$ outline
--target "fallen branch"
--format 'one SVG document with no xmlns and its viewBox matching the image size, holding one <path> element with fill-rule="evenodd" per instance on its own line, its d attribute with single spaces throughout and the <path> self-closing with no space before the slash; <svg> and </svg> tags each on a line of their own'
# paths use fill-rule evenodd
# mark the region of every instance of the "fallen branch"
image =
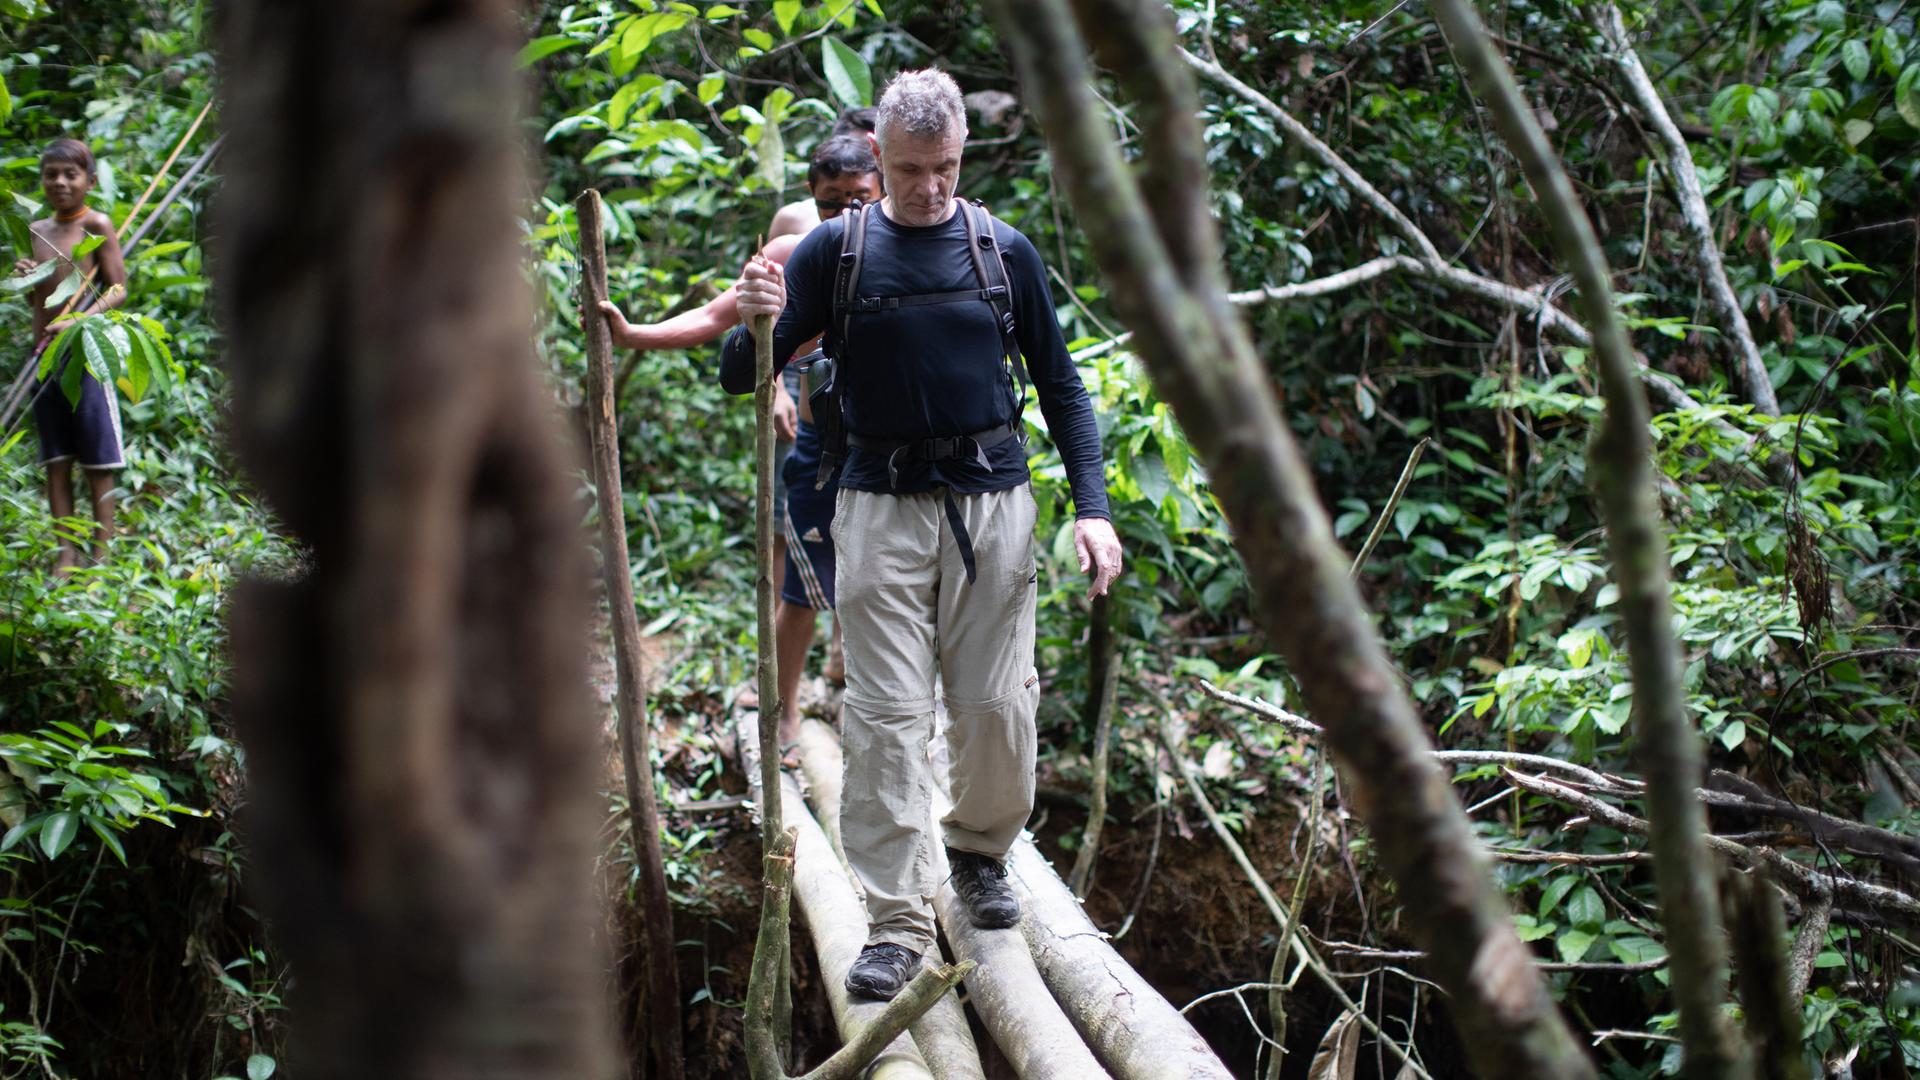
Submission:
<svg viewBox="0 0 1920 1080">
<path fill-rule="evenodd" d="M 1349 569 L 1349 577 L 1357 579 L 1388 526 L 1412 478 L 1419 461 L 1431 439 L 1423 437 L 1414 447 L 1384 506 Z"/>
<path fill-rule="evenodd" d="M 1716 786 L 1698 790 L 1697 795 L 1707 806 L 1767 816 L 1798 823 L 1819 839 L 1831 845 L 1893 866 L 1910 879 L 1920 879 L 1920 839 L 1798 805 L 1768 792 L 1744 777 L 1716 769 L 1709 775 L 1709 783 Z"/>
<path fill-rule="evenodd" d="M 1750 847 L 1711 833 L 1705 837 L 1707 847 L 1743 868 L 1764 866 L 1774 872 L 1780 884 L 1805 903 L 1829 894 L 1838 908 L 1862 910 L 1892 923 L 1920 927 L 1920 900 L 1898 890 L 1848 877 L 1822 873 L 1764 847 Z M 1503 776 L 1517 787 L 1571 806 L 1586 818 L 1610 828 L 1643 836 L 1648 835 L 1648 822 L 1598 798 L 1552 780 L 1504 769 Z"/>
<path fill-rule="evenodd" d="M 1665 957 L 1653 960 L 1630 962 L 1598 961 L 1594 962 L 1537 960 L 1535 966 L 1541 971 L 1620 974 L 1638 974 L 1660 970 L 1668 965 Z M 1428 954 L 1422 950 L 1397 950 L 1381 949 L 1341 942 L 1321 942 L 1328 950 L 1339 955 L 1358 959 L 1394 962 L 1416 962 L 1428 959 Z"/>
<path fill-rule="evenodd" d="M 1789 998 L 1796 1001 L 1804 1000 L 1817 959 L 1825 946 L 1833 908 L 1832 893 L 1828 891 L 1817 894 L 1803 901 L 1801 924 L 1796 930 L 1790 956 Z"/>
</svg>

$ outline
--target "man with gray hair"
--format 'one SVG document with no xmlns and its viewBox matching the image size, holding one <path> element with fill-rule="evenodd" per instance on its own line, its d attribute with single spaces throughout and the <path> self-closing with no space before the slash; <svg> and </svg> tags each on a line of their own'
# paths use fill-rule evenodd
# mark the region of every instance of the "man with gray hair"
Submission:
<svg viewBox="0 0 1920 1080">
<path fill-rule="evenodd" d="M 1009 928 L 1020 916 L 1002 862 L 1033 807 L 1038 676 L 1034 668 L 1035 518 L 1021 415 L 1028 376 L 1066 468 L 1076 509 L 1075 540 L 1081 570 L 1093 574 L 1089 595 L 1102 595 L 1121 568 L 1121 547 L 1109 521 L 1098 430 L 1083 384 L 1065 348 L 1041 258 L 1024 235 L 955 196 L 967 124 L 959 89 L 945 72 L 926 70 L 898 74 L 879 101 L 875 147 L 887 195 L 880 204 L 844 214 L 810 232 L 785 267 L 751 259 L 738 287 L 740 313 L 775 315 L 774 356 L 824 331 L 834 359 L 848 446 L 832 530 L 842 567 L 838 594 L 847 682 L 842 713 L 847 759 L 841 826 L 847 859 L 867 890 L 869 939 L 846 979 L 849 991 L 868 998 L 891 999 L 911 977 L 936 938 L 931 902 L 938 887 L 930 835 L 932 779 L 927 750 L 934 728 L 934 677 L 938 671 L 949 720 L 951 810 L 940 823 L 954 887 L 976 927 Z M 721 383 L 731 393 L 753 390 L 753 343 L 736 330 L 722 352 Z"/>
</svg>

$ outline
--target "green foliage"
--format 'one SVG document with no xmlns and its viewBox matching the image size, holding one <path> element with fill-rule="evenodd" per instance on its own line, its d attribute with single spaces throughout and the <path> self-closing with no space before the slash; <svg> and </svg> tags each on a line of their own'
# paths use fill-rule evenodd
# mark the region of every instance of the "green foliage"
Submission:
<svg viewBox="0 0 1920 1080">
<path fill-rule="evenodd" d="M 58 536 L 90 541 L 91 519 L 50 520 L 30 430 L 0 436 L 0 767 L 0 937 L 12 955 L 0 964 L 0 1060 L 56 1075 L 111 1075 L 136 1058 L 160 1072 L 259 1076 L 278 1052 L 279 964 L 254 944 L 265 932 L 239 902 L 242 865 L 229 828 L 243 762 L 226 715 L 226 592 L 244 573 L 292 571 L 296 558 L 234 478 L 220 435 L 224 398 L 197 224 L 216 181 L 210 173 L 189 186 L 128 259 L 130 296 L 121 310 L 58 322 L 42 370 L 70 386 L 86 371 L 125 394 L 126 467 L 117 474 L 120 532 L 106 561 L 63 578 L 52 573 Z M 91 204 L 120 222 L 213 92 L 199 4 L 182 0 L 136 6 L 0 4 L 0 70 L 13 102 L 0 169 L 0 231 L 18 256 L 29 252 L 26 224 L 39 217 L 37 155 L 50 139 L 69 133 L 90 143 L 101 165 Z M 14 344 L 4 375 L 9 383 L 29 356 L 27 280 L 13 279 L 0 292 L 0 329 Z M 66 1027 L 93 1008 L 95 993 L 143 1002 L 149 1022 Z M 210 124 L 174 165 L 169 184 L 217 133 Z M 53 1003 L 55 985 L 65 1007 L 30 1015 L 29 1002 Z M 193 909 L 157 882 L 195 891 Z M 43 18 L 27 25 L 13 23 L 29 5 Z M 172 958 L 150 971 L 145 958 L 161 952 Z M 50 315 L 68 300 L 56 290 Z"/>
</svg>

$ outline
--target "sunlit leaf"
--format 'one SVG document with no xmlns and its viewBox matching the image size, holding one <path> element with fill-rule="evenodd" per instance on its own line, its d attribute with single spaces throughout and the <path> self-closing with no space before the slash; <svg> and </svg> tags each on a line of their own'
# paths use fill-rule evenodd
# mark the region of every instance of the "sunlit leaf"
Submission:
<svg viewBox="0 0 1920 1080">
<path fill-rule="evenodd" d="M 823 38 L 822 54 L 823 71 L 832 92 L 847 107 L 864 107 L 872 104 L 872 78 L 868 65 L 860 55 L 840 42 L 836 37 Z"/>
<path fill-rule="evenodd" d="M 565 35 L 548 35 L 531 40 L 521 49 L 516 58 L 516 63 L 519 68 L 525 69 L 545 58 L 561 51 L 585 43 L 580 39 Z"/>
<path fill-rule="evenodd" d="M 775 0 L 773 7 L 774 16 L 783 34 L 790 34 L 792 26 L 802 7 L 801 0 Z"/>
</svg>

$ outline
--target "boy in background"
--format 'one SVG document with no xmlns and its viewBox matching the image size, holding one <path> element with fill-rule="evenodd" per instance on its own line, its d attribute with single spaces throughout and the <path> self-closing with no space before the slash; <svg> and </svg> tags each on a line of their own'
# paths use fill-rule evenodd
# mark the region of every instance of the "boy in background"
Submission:
<svg viewBox="0 0 1920 1080">
<path fill-rule="evenodd" d="M 91 301 L 77 311 L 83 317 L 116 308 L 126 299 L 126 267 L 110 217 L 87 205 L 86 198 L 98 176 L 93 152 L 79 140 L 64 138 L 53 141 L 41 155 L 41 188 L 53 216 L 32 223 L 33 255 L 15 263 L 17 274 L 53 259 L 63 266 L 30 292 L 35 356 L 45 349 L 57 329 L 50 325 L 59 312 L 46 308 L 47 300 L 64 280 L 91 272 L 104 291 L 93 291 Z M 34 392 L 33 407 L 47 479 L 47 497 L 52 516 L 57 520 L 74 516 L 71 464 L 78 462 L 88 482 L 95 522 L 92 558 L 103 562 L 114 527 L 116 470 L 124 466 L 124 448 L 115 391 L 88 374 L 83 377 L 77 403 L 70 403 L 59 387 L 64 366 L 57 366 Z M 67 575 L 79 564 L 81 552 L 74 538 L 62 531 L 55 571 Z M 100 243 L 77 260 L 72 253 L 90 237 L 101 237 Z M 78 341 L 71 343 L 65 363 L 80 363 Z"/>
</svg>

